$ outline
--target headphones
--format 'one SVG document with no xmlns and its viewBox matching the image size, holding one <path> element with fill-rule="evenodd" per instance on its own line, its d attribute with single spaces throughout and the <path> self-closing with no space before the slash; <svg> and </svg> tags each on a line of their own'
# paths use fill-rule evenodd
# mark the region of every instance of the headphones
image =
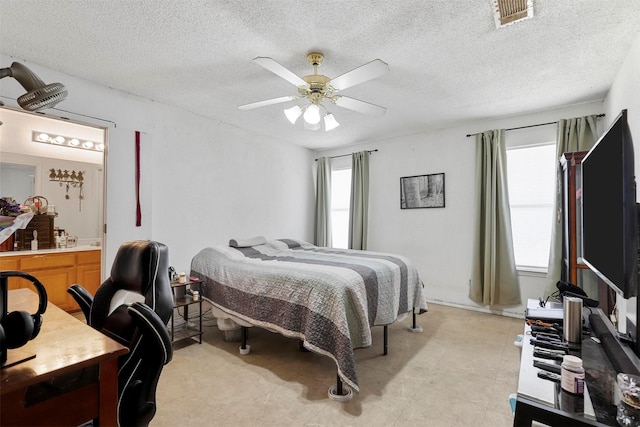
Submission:
<svg viewBox="0 0 640 427">
<path fill-rule="evenodd" d="M 46 290 L 44 286 L 40 281 L 30 274 L 18 271 L 1 271 L 0 274 L 0 339 L 0 360 L 3 366 L 7 357 L 7 350 L 18 348 L 26 344 L 30 340 L 34 339 L 40 331 L 42 323 L 42 314 L 46 311 L 48 299 Z M 10 313 L 7 312 L 8 300 L 8 277 L 19 277 L 31 281 L 38 293 L 39 301 L 37 312 L 33 314 L 23 311 L 14 311 Z"/>
</svg>

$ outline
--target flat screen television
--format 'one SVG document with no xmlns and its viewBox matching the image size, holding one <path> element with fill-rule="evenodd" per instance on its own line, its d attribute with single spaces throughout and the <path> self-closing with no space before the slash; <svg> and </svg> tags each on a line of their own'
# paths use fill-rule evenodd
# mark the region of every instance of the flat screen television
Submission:
<svg viewBox="0 0 640 427">
<path fill-rule="evenodd" d="M 582 164 L 582 261 L 601 279 L 621 297 L 625 299 L 627 310 L 626 327 L 632 349 L 636 356 L 640 358 L 640 330 L 638 322 L 640 318 L 640 305 L 637 298 L 640 280 L 638 276 L 640 241 L 638 234 L 638 214 L 640 210 L 636 201 L 636 187 L 634 171 L 635 160 L 633 142 L 627 120 L 627 111 L 623 110 L 584 158 Z M 620 359 L 614 350 L 606 349 L 610 358 Z M 636 359 L 635 365 L 640 372 L 640 362 Z M 618 331 L 624 328 L 619 323 Z"/>
<path fill-rule="evenodd" d="M 636 202 L 636 190 L 634 170 L 634 154 L 633 143 L 627 121 L 627 111 L 623 110 L 584 158 L 582 162 L 582 256 L 584 263 L 621 296 L 625 298 L 630 298 L 638 295 L 638 210 Z"/>
</svg>

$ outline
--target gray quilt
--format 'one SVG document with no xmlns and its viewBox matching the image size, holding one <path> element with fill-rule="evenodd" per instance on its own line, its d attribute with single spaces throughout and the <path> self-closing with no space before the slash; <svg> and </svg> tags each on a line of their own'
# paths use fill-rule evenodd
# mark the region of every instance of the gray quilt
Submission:
<svg viewBox="0 0 640 427">
<path fill-rule="evenodd" d="M 416 269 L 406 258 L 397 255 L 368 251 L 334 249 L 318 247 L 302 241 L 282 239 L 269 241 L 260 245 L 235 248 L 224 246 L 203 249 L 192 259 L 191 275 L 203 280 L 203 295 L 220 309 L 253 325 L 276 331 L 286 336 L 300 338 L 307 349 L 332 358 L 336 363 L 339 377 L 355 390 L 359 391 L 355 365 L 354 349 L 372 345 L 371 326 L 392 324 L 400 314 L 410 312 L 422 313 L 428 310 L 423 287 Z"/>
</svg>

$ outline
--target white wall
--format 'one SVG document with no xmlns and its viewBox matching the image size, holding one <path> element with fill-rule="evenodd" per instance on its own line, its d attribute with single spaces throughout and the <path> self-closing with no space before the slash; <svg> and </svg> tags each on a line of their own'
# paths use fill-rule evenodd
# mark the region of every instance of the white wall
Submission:
<svg viewBox="0 0 640 427">
<path fill-rule="evenodd" d="M 370 156 L 370 172 L 369 249 L 406 255 L 415 263 L 425 284 L 427 297 L 430 301 L 488 312 L 488 307 L 480 307 L 468 298 L 469 284 L 471 273 L 473 230 L 473 207 L 475 180 L 475 139 L 465 135 L 490 129 L 509 128 L 556 121 L 562 119 L 604 112 L 602 101 L 523 115 L 497 119 L 480 123 L 469 123 L 459 127 L 364 144 L 346 149 L 337 149 L 316 153 L 317 156 L 346 154 L 354 151 L 380 149 Z M 436 173 L 445 172 L 445 209 L 400 209 L 399 177 Z M 507 141 L 518 144 L 530 142 L 555 141 L 555 125 L 507 132 Z M 523 272 L 519 278 L 523 301 L 543 296 L 546 284 L 544 275 Z M 524 306 L 493 308 L 496 313 L 514 316 L 524 316 Z"/>
<path fill-rule="evenodd" d="M 604 106 L 607 117 L 607 125 L 611 123 L 620 113 L 622 109 L 627 109 L 627 118 L 634 144 L 635 172 L 637 177 L 640 172 L 640 32 L 627 57 L 619 71 L 605 99 Z M 628 315 L 635 318 L 635 306 L 637 302 L 637 297 L 627 301 L 619 297 L 617 306 L 619 311 L 619 319 L 623 319 Z M 626 325 L 623 320 L 619 325 L 619 331 L 626 332 Z M 640 202 L 640 190 L 637 184 L 636 189 L 636 199 Z"/>
<path fill-rule="evenodd" d="M 66 111 L 46 110 L 46 114 L 69 117 L 82 122 L 108 127 L 108 148 L 106 156 L 107 232 L 105 244 L 107 275 L 116 251 L 122 242 L 140 238 L 161 241 L 169 246 L 171 264 L 179 270 L 189 271 L 191 258 L 205 246 L 227 243 L 230 238 L 263 235 L 268 238 L 288 237 L 312 240 L 314 196 L 312 170 L 313 157 L 311 151 L 247 133 L 222 123 L 162 104 L 113 90 L 12 57 L 0 54 L 0 63 L 21 62 L 47 82 L 63 82 L 69 91 L 68 98 L 56 107 Z M 142 227 L 135 227 L 135 191 L 134 130 L 142 131 L 141 199 L 142 209 Z M 0 79 L 0 98 L 9 106 L 18 106 L 13 100 L 25 91 L 14 79 Z"/>
<path fill-rule="evenodd" d="M 619 71 L 604 101 L 604 107 L 606 115 L 606 122 L 608 126 L 620 113 L 622 109 L 627 109 L 628 121 L 634 143 L 635 168 L 636 172 L 640 171 L 640 33 L 634 43 L 627 57 Z"/>
</svg>

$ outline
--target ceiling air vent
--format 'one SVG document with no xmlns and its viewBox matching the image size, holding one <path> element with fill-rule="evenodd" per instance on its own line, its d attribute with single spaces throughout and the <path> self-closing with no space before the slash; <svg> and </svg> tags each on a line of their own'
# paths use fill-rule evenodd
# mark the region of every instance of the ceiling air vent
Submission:
<svg viewBox="0 0 640 427">
<path fill-rule="evenodd" d="M 501 28 L 506 26 L 529 18 L 533 16 L 533 0 L 492 0 L 494 7 L 494 17 L 496 28 Z"/>
</svg>

